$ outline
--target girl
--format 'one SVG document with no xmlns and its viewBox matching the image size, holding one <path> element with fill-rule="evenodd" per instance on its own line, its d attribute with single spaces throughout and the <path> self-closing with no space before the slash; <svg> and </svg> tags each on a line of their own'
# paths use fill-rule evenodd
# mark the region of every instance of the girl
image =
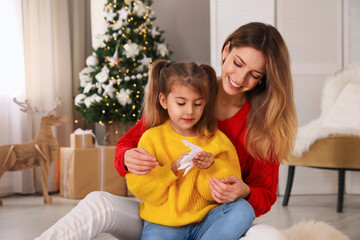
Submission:
<svg viewBox="0 0 360 240">
<path fill-rule="evenodd" d="M 145 221 L 141 239 L 238 239 L 251 225 L 255 217 L 252 207 L 243 198 L 231 204 L 236 205 L 231 212 L 224 211 L 229 204 L 218 205 L 212 197 L 209 185 L 209 178 L 222 178 L 232 176 L 241 177 L 239 162 L 236 151 L 232 143 L 221 131 L 217 130 L 217 124 L 213 109 L 217 89 L 215 72 L 210 66 L 204 65 L 198 66 L 194 63 L 176 63 L 169 65 L 163 59 L 154 63 L 150 71 L 150 76 L 145 95 L 145 123 L 148 130 L 142 135 L 138 145 L 157 159 L 159 165 L 146 175 L 127 174 L 126 178 L 129 189 L 135 196 L 142 200 L 139 210 L 140 216 Z M 189 148 L 183 144 L 183 140 L 204 149 L 194 157 L 194 168 L 184 175 L 184 169 L 178 170 L 181 161 L 186 155 Z M 236 217 L 239 224 L 235 224 L 231 217 Z M 210 211 L 217 207 L 216 211 Z"/>
</svg>

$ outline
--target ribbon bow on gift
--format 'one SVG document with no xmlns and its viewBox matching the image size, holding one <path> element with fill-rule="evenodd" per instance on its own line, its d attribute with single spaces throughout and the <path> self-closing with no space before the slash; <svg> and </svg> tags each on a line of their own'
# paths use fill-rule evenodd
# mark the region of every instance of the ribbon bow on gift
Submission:
<svg viewBox="0 0 360 240">
<path fill-rule="evenodd" d="M 192 160 L 193 160 L 198 153 L 203 151 L 204 150 L 196 145 L 195 145 L 186 140 L 181 140 L 184 144 L 185 145 L 189 147 L 192 151 L 187 155 L 180 161 L 180 166 L 178 169 L 178 170 L 185 169 L 185 171 L 183 175 L 184 176 L 192 169 L 194 165 Z"/>
<path fill-rule="evenodd" d="M 89 134 L 95 139 L 95 146 L 97 147 L 99 146 L 97 142 L 97 139 L 95 135 L 92 131 L 91 129 L 87 130 L 84 130 L 80 128 L 76 129 L 73 133 L 73 134 L 78 135 L 82 135 L 84 138 L 84 135 Z"/>
</svg>

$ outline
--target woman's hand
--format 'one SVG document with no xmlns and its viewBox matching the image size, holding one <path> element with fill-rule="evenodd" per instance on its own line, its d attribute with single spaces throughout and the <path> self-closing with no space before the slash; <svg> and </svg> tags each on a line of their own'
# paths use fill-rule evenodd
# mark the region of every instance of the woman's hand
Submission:
<svg viewBox="0 0 360 240">
<path fill-rule="evenodd" d="M 250 190 L 249 186 L 236 176 L 233 176 L 225 178 L 222 179 L 210 178 L 210 182 L 209 184 L 212 196 L 215 201 L 221 204 L 222 203 L 228 203 L 233 201 L 238 198 L 244 198 L 244 199 L 248 198 L 250 194 Z"/>
<path fill-rule="evenodd" d="M 212 153 L 206 152 L 201 152 L 197 154 L 193 160 L 194 167 L 195 166 L 196 166 L 201 169 L 206 169 L 210 167 L 214 162 L 214 158 Z"/>
<path fill-rule="evenodd" d="M 128 170 L 128 171 L 137 175 L 144 175 L 150 172 L 151 172 L 152 169 L 158 165 L 158 163 L 155 158 L 148 153 L 145 149 L 141 148 L 134 148 L 126 151 L 124 155 L 124 163 Z"/>
</svg>

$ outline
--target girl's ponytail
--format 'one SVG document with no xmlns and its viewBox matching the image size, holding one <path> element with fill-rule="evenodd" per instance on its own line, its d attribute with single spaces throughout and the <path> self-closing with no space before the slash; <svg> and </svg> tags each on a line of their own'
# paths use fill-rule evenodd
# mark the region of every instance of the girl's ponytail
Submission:
<svg viewBox="0 0 360 240">
<path fill-rule="evenodd" d="M 151 66 L 149 73 L 149 77 L 147 85 L 146 84 L 143 106 L 143 111 L 145 115 L 145 121 L 147 129 L 158 125 L 165 121 L 168 118 L 167 111 L 162 108 L 159 101 L 159 95 L 164 89 L 164 84 L 162 81 L 163 78 L 162 75 L 164 68 L 169 62 L 165 60 L 156 60 Z"/>
<path fill-rule="evenodd" d="M 216 96 L 217 92 L 217 80 L 216 73 L 213 68 L 209 65 L 205 64 L 201 64 L 200 67 L 201 68 L 205 71 L 208 76 L 209 86 L 210 96 Z M 213 98 L 212 101 L 215 102 L 215 98 Z"/>
<path fill-rule="evenodd" d="M 198 66 L 207 74 L 208 84 L 209 93 L 206 105 L 205 104 L 202 121 L 206 124 L 207 128 L 207 132 L 210 135 L 206 137 L 210 138 L 213 137 L 214 133 L 217 128 L 217 122 L 214 109 L 217 93 L 217 81 L 216 74 L 214 70 L 211 66 L 204 64 Z"/>
</svg>

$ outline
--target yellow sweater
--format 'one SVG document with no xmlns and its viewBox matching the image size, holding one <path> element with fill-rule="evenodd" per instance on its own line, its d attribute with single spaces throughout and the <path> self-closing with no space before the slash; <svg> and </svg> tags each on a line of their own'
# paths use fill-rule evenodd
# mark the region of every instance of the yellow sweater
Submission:
<svg viewBox="0 0 360 240">
<path fill-rule="evenodd" d="M 213 138 L 206 142 L 202 141 L 199 137 L 185 137 L 178 134 L 172 129 L 168 120 L 166 123 L 148 130 L 144 133 L 139 142 L 138 146 L 143 148 L 156 158 L 159 163 L 149 174 L 143 175 L 127 174 L 126 179 L 129 190 L 138 198 L 142 200 L 139 209 L 140 217 L 145 220 L 154 223 L 169 226 L 181 226 L 201 221 L 210 210 L 219 205 L 212 198 L 209 185 L 209 178 L 222 178 L 232 176 L 242 177 L 237 153 L 234 146 L 224 133 L 218 130 Z M 181 140 L 187 140 L 191 143 L 201 147 L 204 151 L 212 153 L 215 159 L 213 165 L 206 169 L 200 169 L 195 166 L 183 177 L 184 170 L 179 170 L 176 176 L 171 169 L 171 162 L 175 162 L 182 153 L 192 151 L 189 147 L 185 146 Z"/>
</svg>

